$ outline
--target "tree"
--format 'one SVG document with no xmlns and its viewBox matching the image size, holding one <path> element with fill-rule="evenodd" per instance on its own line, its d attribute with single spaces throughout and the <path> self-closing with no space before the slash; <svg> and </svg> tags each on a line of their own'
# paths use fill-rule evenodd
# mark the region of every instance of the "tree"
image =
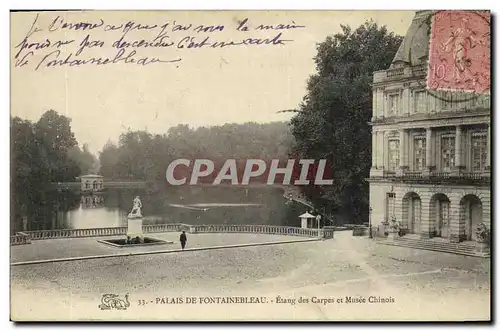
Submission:
<svg viewBox="0 0 500 331">
<path fill-rule="evenodd" d="M 29 215 L 31 210 L 34 216 L 42 204 L 48 203 L 47 195 L 51 189 L 50 182 L 55 182 L 69 180 L 74 180 L 74 177 L 79 175 L 81 171 L 77 162 L 70 157 L 69 153 L 78 145 L 71 128 L 70 119 L 51 110 L 43 114 L 39 121 L 35 123 L 27 120 L 23 120 L 18 117 L 11 118 L 11 188 L 12 226 L 21 215 Z"/>
<path fill-rule="evenodd" d="M 93 154 L 89 152 L 88 144 L 84 144 L 81 151 L 78 145 L 73 146 L 69 149 L 68 154 L 69 158 L 77 164 L 79 168 L 80 174 L 87 174 L 96 172 L 95 169 L 95 165 L 97 161 Z"/>
<path fill-rule="evenodd" d="M 11 188 L 12 200 L 20 205 L 25 204 L 30 200 L 29 192 L 24 191 L 29 187 L 36 185 L 33 174 L 38 174 L 42 175 L 44 171 L 39 169 L 47 163 L 37 157 L 41 156 L 36 147 L 33 124 L 29 121 L 25 121 L 18 117 L 11 118 Z M 20 194 L 22 192 L 27 194 Z"/>
<path fill-rule="evenodd" d="M 76 162 L 69 157 L 68 153 L 70 149 L 77 145 L 76 139 L 70 125 L 71 121 L 68 117 L 59 114 L 53 110 L 49 110 L 43 114 L 34 127 L 35 139 L 40 148 L 44 159 L 48 161 L 48 172 L 49 180 L 55 182 L 70 181 L 80 174 L 79 168 Z"/>
<path fill-rule="evenodd" d="M 203 127 L 193 129 L 186 125 L 181 124 L 169 129 L 168 133 L 163 135 L 152 135 L 145 131 L 129 131 L 122 134 L 117 147 L 111 143 L 106 144 L 100 154 L 101 174 L 107 178 L 122 179 L 145 180 L 149 182 L 156 182 L 165 181 L 165 172 L 169 164 L 175 159 L 184 158 L 188 159 L 207 158 L 213 160 L 217 165 L 229 158 L 241 160 L 251 158 L 270 159 L 288 157 L 294 139 L 291 134 L 287 123 L 280 122 L 261 124 L 248 122 L 241 124 L 228 123 L 221 126 Z"/>
<path fill-rule="evenodd" d="M 380 27 L 370 20 L 354 30 L 341 24 L 342 32 L 329 37 L 318 45 L 315 60 L 317 73 L 311 76 L 307 85 L 307 93 L 298 111 L 291 121 L 292 132 L 296 141 L 294 152 L 297 156 L 318 159 L 326 159 L 330 172 L 334 179 L 334 184 L 330 187 L 316 187 L 312 186 L 305 188 L 305 192 L 315 204 L 359 220 L 366 216 L 368 207 L 368 186 L 365 180 L 368 176 L 371 163 L 371 132 L 369 124 L 372 112 L 372 75 L 374 71 L 387 69 L 403 38 L 388 32 L 385 26 Z"/>
<path fill-rule="evenodd" d="M 103 148 L 99 155 L 100 169 L 100 174 L 107 178 L 118 178 L 119 176 L 117 173 L 116 166 L 118 162 L 118 153 L 119 151 L 117 146 L 110 141 L 108 141 Z"/>
</svg>

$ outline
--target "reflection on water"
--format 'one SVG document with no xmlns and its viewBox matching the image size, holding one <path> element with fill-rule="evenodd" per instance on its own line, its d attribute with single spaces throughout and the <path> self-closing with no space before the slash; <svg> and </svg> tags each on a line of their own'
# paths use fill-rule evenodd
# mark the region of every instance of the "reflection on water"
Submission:
<svg viewBox="0 0 500 331">
<path fill-rule="evenodd" d="M 100 195 L 89 195 L 85 196 L 82 196 L 80 205 L 77 209 L 64 212 L 60 215 L 63 219 L 64 228 L 79 229 L 91 228 L 110 227 L 126 226 L 126 211 L 116 208 L 106 208 L 104 202 L 104 196 Z"/>
<path fill-rule="evenodd" d="M 133 197 L 140 195 L 143 205 L 144 224 L 180 223 L 197 224 L 266 224 L 299 226 L 298 215 L 305 211 L 302 206 L 286 205 L 282 190 L 271 188 L 244 189 L 231 187 L 218 188 L 186 187 L 182 188 L 173 188 L 152 192 L 136 189 L 111 189 L 101 193 L 81 196 L 71 192 L 45 192 L 40 200 L 28 206 L 22 206 L 23 212 L 14 215 L 10 232 L 51 229 L 70 229 L 127 226 L 126 217 L 132 206 Z"/>
<path fill-rule="evenodd" d="M 81 196 L 80 208 L 82 209 L 99 208 L 104 207 L 104 197 L 101 195 L 83 195 L 85 196 Z"/>
</svg>

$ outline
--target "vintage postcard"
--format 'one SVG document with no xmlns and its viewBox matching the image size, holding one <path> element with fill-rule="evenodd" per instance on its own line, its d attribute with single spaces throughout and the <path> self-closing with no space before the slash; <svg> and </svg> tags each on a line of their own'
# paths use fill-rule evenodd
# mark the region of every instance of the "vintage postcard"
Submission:
<svg viewBox="0 0 500 331">
<path fill-rule="evenodd" d="M 10 320 L 14 321 L 491 321 L 491 166 L 490 41 L 490 11 L 420 10 L 416 11 L 83 11 L 11 12 L 11 119 Z"/>
</svg>

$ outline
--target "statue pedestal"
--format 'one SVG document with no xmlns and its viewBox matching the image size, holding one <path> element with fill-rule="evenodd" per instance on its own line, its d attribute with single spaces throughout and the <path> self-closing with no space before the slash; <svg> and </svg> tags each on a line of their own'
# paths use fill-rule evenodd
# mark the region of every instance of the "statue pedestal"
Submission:
<svg viewBox="0 0 500 331">
<path fill-rule="evenodd" d="M 388 234 L 387 239 L 391 240 L 395 240 L 399 237 L 399 233 L 398 231 L 390 230 L 389 230 Z"/>
<path fill-rule="evenodd" d="M 475 251 L 479 253 L 485 254 L 489 254 L 490 252 L 490 248 L 488 243 L 484 241 L 477 241 L 475 244 Z"/>
<path fill-rule="evenodd" d="M 132 239 L 139 237 L 142 241 L 144 237 L 143 233 L 142 224 L 143 226 L 143 221 L 142 217 L 128 217 L 127 219 L 128 223 L 127 236 L 128 236 Z"/>
</svg>

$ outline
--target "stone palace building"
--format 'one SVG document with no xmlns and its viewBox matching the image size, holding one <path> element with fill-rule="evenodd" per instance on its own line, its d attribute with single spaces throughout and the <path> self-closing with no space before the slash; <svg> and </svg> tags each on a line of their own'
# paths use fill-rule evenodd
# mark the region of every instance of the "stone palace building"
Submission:
<svg viewBox="0 0 500 331">
<path fill-rule="evenodd" d="M 429 42 L 427 17 L 430 11 L 421 11 L 416 14 L 404 39 L 389 68 L 374 73 L 373 83 L 372 148 L 372 167 L 370 173 L 370 207 L 372 227 L 381 229 L 381 225 L 395 217 L 406 233 L 415 234 L 422 238 L 442 237 L 454 242 L 474 240 L 476 227 L 482 222 L 490 229 L 490 166 L 491 158 L 490 137 L 490 95 L 476 95 L 460 93 L 430 91 L 425 88 Z"/>
</svg>

